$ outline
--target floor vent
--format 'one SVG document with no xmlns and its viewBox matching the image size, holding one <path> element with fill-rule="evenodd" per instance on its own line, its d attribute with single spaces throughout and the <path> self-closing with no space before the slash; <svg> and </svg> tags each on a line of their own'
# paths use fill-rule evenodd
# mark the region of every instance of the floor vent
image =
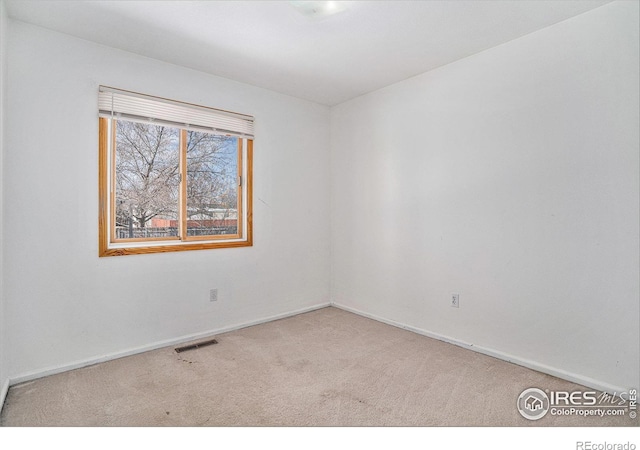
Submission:
<svg viewBox="0 0 640 450">
<path fill-rule="evenodd" d="M 175 348 L 176 353 L 180 353 L 186 351 L 191 350 L 210 345 L 217 344 L 218 342 L 217 340 L 213 339 L 205 341 L 204 341 L 179 347 Z"/>
</svg>

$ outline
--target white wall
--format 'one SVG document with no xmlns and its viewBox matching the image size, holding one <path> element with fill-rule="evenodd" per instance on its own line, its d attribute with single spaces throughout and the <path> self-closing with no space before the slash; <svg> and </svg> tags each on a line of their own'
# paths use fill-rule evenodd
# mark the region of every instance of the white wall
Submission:
<svg viewBox="0 0 640 450">
<path fill-rule="evenodd" d="M 6 55 L 5 48 L 6 38 L 5 40 L 6 22 L 7 18 L 4 1 L 0 0 L 0 412 L 2 409 L 9 384 L 9 373 L 7 365 L 6 340 L 5 336 L 6 322 L 4 311 L 3 278 L 4 278 L 3 267 L 4 254 L 3 243 L 3 213 L 4 209 L 3 200 L 3 178 L 4 130 L 4 87 L 5 59 Z"/>
<path fill-rule="evenodd" d="M 19 22 L 9 21 L 8 59 L 4 180 L 5 184 L 5 302 L 11 346 L 10 363 L 12 379 L 25 379 L 52 369 L 181 337 L 329 303 L 329 195 L 328 108 L 243 84 L 101 46 Z M 98 139 L 97 88 L 101 84 L 255 115 L 256 135 L 254 150 L 254 247 L 104 258 L 97 257 L 97 145 Z M 219 302 L 210 304 L 208 294 L 210 288 L 219 288 Z"/>
<path fill-rule="evenodd" d="M 611 4 L 441 68 L 334 107 L 331 114 L 332 301 L 387 320 L 471 344 L 595 386 L 628 388 L 639 385 L 639 183 L 638 2 L 620 2 Z M 449 307 L 450 293 L 460 293 L 460 309 Z"/>
</svg>

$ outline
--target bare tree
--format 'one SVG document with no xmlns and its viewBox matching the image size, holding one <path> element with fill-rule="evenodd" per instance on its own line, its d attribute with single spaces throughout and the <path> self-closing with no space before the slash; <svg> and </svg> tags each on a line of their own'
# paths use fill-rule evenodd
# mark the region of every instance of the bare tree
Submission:
<svg viewBox="0 0 640 450">
<path fill-rule="evenodd" d="M 116 131 L 116 218 L 127 222 L 131 216 L 138 228 L 144 228 L 151 219 L 159 215 L 174 217 L 177 213 L 180 177 L 179 172 L 179 131 L 175 128 L 118 120 Z"/>
<path fill-rule="evenodd" d="M 116 225 L 143 228 L 155 217 L 173 219 L 178 219 L 180 177 L 179 162 L 179 142 L 180 130 L 170 127 L 118 120 L 116 126 Z M 187 217 L 213 217 L 213 210 L 221 208 L 233 209 L 237 207 L 236 159 L 237 139 L 201 132 L 187 131 Z"/>
<path fill-rule="evenodd" d="M 187 218 L 215 218 L 214 210 L 221 209 L 229 210 L 237 208 L 237 139 L 206 133 L 187 131 Z"/>
</svg>

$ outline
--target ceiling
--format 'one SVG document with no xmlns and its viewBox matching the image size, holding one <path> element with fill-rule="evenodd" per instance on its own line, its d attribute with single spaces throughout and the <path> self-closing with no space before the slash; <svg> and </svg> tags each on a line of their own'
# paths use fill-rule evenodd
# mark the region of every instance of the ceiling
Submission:
<svg viewBox="0 0 640 450">
<path fill-rule="evenodd" d="M 559 22 L 605 4 L 611 0 L 597 0 L 377 1 L 348 1 L 346 10 L 335 15 L 319 18 L 304 16 L 287 1 L 108 1 L 6 0 L 9 17 L 102 44 L 327 105 L 334 105 L 479 52 Z"/>
</svg>

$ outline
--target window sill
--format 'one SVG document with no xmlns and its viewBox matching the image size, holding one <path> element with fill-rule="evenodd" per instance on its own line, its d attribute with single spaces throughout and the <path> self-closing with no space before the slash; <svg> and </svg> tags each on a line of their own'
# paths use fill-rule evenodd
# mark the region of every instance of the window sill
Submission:
<svg viewBox="0 0 640 450">
<path fill-rule="evenodd" d="M 109 246 L 101 246 L 99 252 L 100 257 L 158 253 L 199 250 L 227 248 L 248 247 L 253 245 L 251 240 L 230 240 L 226 241 L 209 241 L 205 242 L 201 241 L 183 242 L 168 244 L 164 241 L 157 244 L 147 243 L 131 244 L 133 243 L 121 244 L 112 244 Z"/>
</svg>

